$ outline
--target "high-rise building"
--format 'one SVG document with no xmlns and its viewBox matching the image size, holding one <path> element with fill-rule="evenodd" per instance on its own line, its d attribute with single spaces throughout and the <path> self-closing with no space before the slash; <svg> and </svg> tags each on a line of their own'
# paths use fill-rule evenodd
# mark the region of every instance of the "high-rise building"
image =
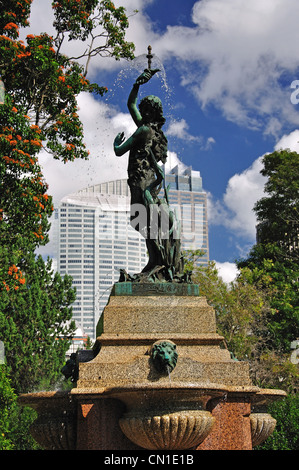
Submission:
<svg viewBox="0 0 299 470">
<path fill-rule="evenodd" d="M 73 319 L 93 341 L 96 335 L 96 325 L 100 314 L 107 302 L 111 287 L 118 280 L 121 268 L 129 272 L 139 272 L 146 263 L 147 258 L 144 240 L 129 224 L 130 202 L 128 196 L 109 194 L 94 193 L 79 191 L 78 193 L 67 196 L 60 203 L 58 215 L 59 230 L 58 237 L 58 270 L 62 275 L 67 273 L 73 277 L 73 284 L 77 290 L 76 300 L 73 306 Z"/>
<path fill-rule="evenodd" d="M 122 179 L 98 184 L 81 190 L 62 199 L 56 214 L 58 248 L 57 253 L 57 269 L 62 274 L 70 274 L 73 278 L 73 283 L 77 291 L 76 301 L 73 305 L 73 318 L 76 322 L 93 341 L 96 335 L 96 326 L 101 313 L 107 302 L 111 288 L 119 278 L 120 270 L 124 269 L 131 274 L 140 272 L 147 262 L 147 258 L 145 242 L 141 235 L 130 226 L 130 193 L 126 179 Z M 207 264 L 209 258 L 208 243 L 207 210 L 206 194 L 202 189 L 202 184 L 200 173 L 189 168 L 181 175 L 176 166 L 165 178 L 165 186 L 168 190 L 169 204 L 176 209 L 181 221 L 181 231 L 182 249 L 201 249 L 205 252 L 199 263 Z"/>
<path fill-rule="evenodd" d="M 208 225 L 207 214 L 207 197 L 202 187 L 202 179 L 199 171 L 196 171 L 189 167 L 181 174 L 179 171 L 178 165 L 172 169 L 170 173 L 166 174 L 164 181 L 165 188 L 169 188 L 169 204 L 173 207 L 177 208 L 181 225 L 181 241 L 183 250 L 189 250 L 201 249 L 204 255 L 198 259 L 198 264 L 207 265 L 209 258 Z"/>
</svg>

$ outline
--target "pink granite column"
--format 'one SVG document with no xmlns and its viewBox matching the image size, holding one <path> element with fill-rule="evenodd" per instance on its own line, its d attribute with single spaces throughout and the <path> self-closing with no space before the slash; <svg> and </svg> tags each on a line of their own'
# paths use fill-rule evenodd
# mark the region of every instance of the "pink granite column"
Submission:
<svg viewBox="0 0 299 470">
<path fill-rule="evenodd" d="M 124 406 L 120 401 L 113 399 L 87 399 L 78 397 L 77 424 L 77 450 L 127 450 L 140 449 L 127 439 L 122 432 L 118 424 L 118 421 L 124 410 Z"/>
<path fill-rule="evenodd" d="M 252 450 L 251 427 L 249 418 L 251 407 L 250 402 L 245 398 L 229 397 L 225 400 L 211 400 L 207 408 L 212 414 L 215 417 L 216 421 L 211 432 L 204 441 L 200 444 L 196 450 Z"/>
</svg>

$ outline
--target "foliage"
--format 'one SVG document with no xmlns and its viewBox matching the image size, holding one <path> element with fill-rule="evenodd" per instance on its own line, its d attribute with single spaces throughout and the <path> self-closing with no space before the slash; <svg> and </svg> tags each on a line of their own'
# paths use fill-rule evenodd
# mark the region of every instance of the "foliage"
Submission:
<svg viewBox="0 0 299 470">
<path fill-rule="evenodd" d="M 12 387 L 7 368 L 5 365 L 0 365 L 0 450 L 19 450 L 38 449 L 39 447 L 28 432 L 28 428 L 36 418 L 36 412 L 27 407 L 20 407 L 17 402 L 17 396 Z"/>
<path fill-rule="evenodd" d="M 16 245 L 21 249 L 25 245 L 33 250 L 37 245 L 47 243 L 47 232 L 49 228 L 48 217 L 53 213 L 52 198 L 47 194 L 47 186 L 43 178 L 40 166 L 37 159 L 37 155 L 41 147 L 41 131 L 38 126 L 30 125 L 29 117 L 13 106 L 11 98 L 7 96 L 6 103 L 0 106 L 0 124 L 1 128 L 0 143 L 0 244 L 10 248 Z"/>
<path fill-rule="evenodd" d="M 298 260 L 298 243 L 299 211 L 298 207 L 299 197 L 299 154 L 285 150 L 265 155 L 263 159 L 263 168 L 260 173 L 267 178 L 264 190 L 267 195 L 259 200 L 256 204 L 254 209 L 258 219 L 261 223 L 259 230 L 259 241 L 264 244 L 269 243 L 275 243 L 283 249 L 282 253 L 285 257 Z"/>
<path fill-rule="evenodd" d="M 200 294 L 205 296 L 208 302 L 215 310 L 217 322 L 217 327 L 220 334 L 224 336 L 228 349 L 239 359 L 249 359 L 253 354 L 253 348 L 260 338 L 263 327 L 263 320 L 268 311 L 268 306 L 265 300 L 264 294 L 249 283 L 247 270 L 241 271 L 236 280 L 227 285 L 221 278 L 218 273 L 215 263 L 210 261 L 207 266 L 200 266 L 195 269 L 193 277 L 193 282 L 199 283 L 200 289 Z"/>
<path fill-rule="evenodd" d="M 86 75 L 90 58 L 96 55 L 113 57 L 118 60 L 121 58 L 133 59 L 134 44 L 125 41 L 125 32 L 129 25 L 127 16 L 123 7 L 116 8 L 113 2 L 109 0 L 83 0 L 79 1 L 61 0 L 52 2 L 55 13 L 55 20 L 54 25 L 57 31 L 55 42 L 59 51 L 67 33 L 69 40 L 79 39 L 83 41 L 89 40 L 89 45 L 83 54 L 76 58 L 87 57 L 87 63 L 84 75 Z"/>
<path fill-rule="evenodd" d="M 192 272 L 197 264 L 201 257 L 205 255 L 205 251 L 200 249 L 194 250 L 189 250 L 184 250 L 182 251 L 182 255 L 184 259 L 184 272 Z"/>
<path fill-rule="evenodd" d="M 31 391 L 38 387 L 46 388 L 55 384 L 60 376 L 60 370 L 65 358 L 65 354 L 70 344 L 70 338 L 75 330 L 75 324 L 71 322 L 72 310 L 70 306 L 75 301 L 75 291 L 71 287 L 72 280 L 68 275 L 63 278 L 57 273 L 52 272 L 50 259 L 45 263 L 40 255 L 36 260 L 34 254 L 30 254 L 23 260 L 22 273 L 24 272 L 26 283 L 20 285 L 18 290 L 12 289 L 12 292 L 5 290 L 0 298 L 0 337 L 4 340 L 6 358 L 14 388 L 19 393 Z M 20 276 L 19 272 L 16 267 L 10 270 Z M 19 282 L 19 278 L 11 282 Z"/>
<path fill-rule="evenodd" d="M 9 425 L 10 409 L 12 405 L 16 400 L 16 396 L 11 386 L 10 381 L 7 375 L 5 365 L 0 365 L 0 450 L 10 450 L 14 447 L 9 437 Z"/>
<path fill-rule="evenodd" d="M 258 450 L 299 450 L 299 394 L 290 395 L 281 401 L 272 403 L 268 408 L 268 411 L 277 421 L 276 427 L 273 433 L 266 441 L 256 448 Z"/>
<path fill-rule="evenodd" d="M 227 285 L 219 275 L 214 262 L 210 261 L 208 266 L 202 266 L 194 267 L 193 282 L 198 283 L 200 288 L 200 294 L 206 297 L 209 304 L 215 309 L 217 330 L 220 335 L 224 337 L 226 347 L 236 359 L 249 361 L 250 373 L 254 384 L 261 387 L 282 388 L 289 392 L 298 386 L 299 380 L 298 366 L 290 362 L 290 354 L 271 348 L 271 335 L 269 331 L 269 325 L 274 314 L 270 304 L 271 289 L 267 288 L 265 279 L 262 286 L 254 283 L 254 273 L 248 268 L 241 269 L 235 280 Z"/>
<path fill-rule="evenodd" d="M 299 156 L 296 152 L 282 151 L 266 155 L 263 160 L 264 167 L 261 173 L 268 178 L 265 187 L 266 196 L 256 203 L 255 209 L 260 224 L 258 228 L 258 242 L 252 249 L 247 259 L 238 262 L 239 267 L 248 267 L 252 273 L 252 282 L 262 288 L 267 288 L 269 292 L 269 301 L 273 312 L 269 319 L 268 328 L 269 332 L 268 341 L 269 347 L 286 353 L 290 351 L 290 342 L 299 337 L 299 327 L 298 280 L 299 274 L 298 251 L 299 222 L 298 217 L 299 173 Z"/>
</svg>

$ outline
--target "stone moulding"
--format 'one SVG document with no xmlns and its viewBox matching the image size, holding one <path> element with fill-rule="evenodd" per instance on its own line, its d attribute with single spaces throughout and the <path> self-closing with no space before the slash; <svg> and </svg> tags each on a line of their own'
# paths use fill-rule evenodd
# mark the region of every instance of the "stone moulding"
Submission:
<svg viewBox="0 0 299 470">
<path fill-rule="evenodd" d="M 264 413 L 252 413 L 250 416 L 251 429 L 252 439 L 252 445 L 253 447 L 257 446 L 263 442 L 272 434 L 274 430 L 276 425 L 276 421 L 270 414 Z"/>
<path fill-rule="evenodd" d="M 178 411 L 162 415 L 153 411 L 151 414 L 141 415 L 143 414 L 135 415 L 129 412 L 121 418 L 119 422 L 122 432 L 134 443 L 143 448 L 149 450 L 185 450 L 190 449 L 200 444 L 210 432 L 215 421 L 211 414 L 207 411 L 201 410 L 185 410 L 183 411 Z"/>
</svg>

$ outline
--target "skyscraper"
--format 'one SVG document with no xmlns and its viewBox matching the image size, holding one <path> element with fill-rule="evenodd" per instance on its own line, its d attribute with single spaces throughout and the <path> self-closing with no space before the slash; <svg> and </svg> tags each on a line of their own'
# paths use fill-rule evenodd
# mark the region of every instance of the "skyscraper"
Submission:
<svg viewBox="0 0 299 470">
<path fill-rule="evenodd" d="M 206 265 L 209 260 L 208 225 L 207 214 L 207 197 L 202 187 L 202 179 L 199 171 L 196 171 L 189 167 L 181 174 L 179 171 L 178 165 L 172 169 L 170 173 L 166 174 L 164 182 L 165 188 L 169 188 L 169 202 L 172 207 L 177 208 L 178 213 L 181 224 L 181 241 L 183 250 L 189 250 L 201 249 L 204 255 L 198 260 L 198 264 Z"/>
<path fill-rule="evenodd" d="M 140 272 L 147 262 L 146 248 L 144 239 L 130 226 L 130 194 L 126 179 L 122 179 L 98 184 L 81 190 L 76 193 L 67 196 L 61 201 L 56 215 L 58 247 L 57 252 L 57 268 L 62 275 L 67 273 L 73 277 L 73 283 L 77 291 L 76 301 L 73 305 L 73 318 L 76 322 L 93 341 L 96 336 L 96 326 L 101 313 L 107 302 L 112 285 L 119 279 L 120 270 L 124 269 L 131 274 Z M 206 194 L 202 189 L 202 184 L 200 173 L 189 168 L 181 175 L 176 167 L 165 177 L 165 184 L 168 188 L 169 202 L 176 210 L 181 220 L 182 230 L 182 249 L 202 249 L 205 254 L 199 261 L 205 265 L 209 259 L 208 248 L 208 238 Z"/>
<path fill-rule="evenodd" d="M 73 283 L 77 291 L 76 301 L 73 305 L 73 318 L 89 337 L 94 340 L 96 333 L 96 325 L 100 314 L 107 302 L 111 287 L 119 278 L 120 269 L 138 272 L 146 263 L 146 251 L 144 241 L 128 222 L 130 209 L 128 196 L 109 194 L 94 193 L 79 191 L 78 193 L 65 197 L 61 202 L 59 209 L 59 226 L 58 271 L 62 274 L 70 274 L 73 278 Z"/>
</svg>

